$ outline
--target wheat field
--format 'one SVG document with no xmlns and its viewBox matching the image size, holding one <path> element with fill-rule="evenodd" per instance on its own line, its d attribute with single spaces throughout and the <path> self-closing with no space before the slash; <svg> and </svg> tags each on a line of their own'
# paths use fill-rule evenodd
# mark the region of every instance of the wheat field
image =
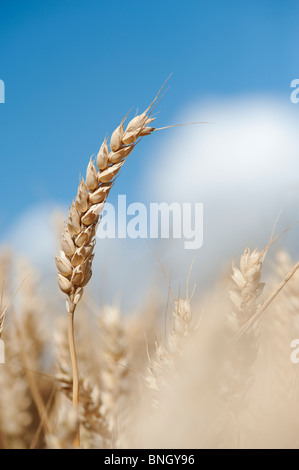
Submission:
<svg viewBox="0 0 299 470">
<path fill-rule="evenodd" d="M 231 252 L 232 264 L 225 276 L 219 270 L 219 278 L 215 285 L 199 296 L 194 295 L 194 279 L 191 266 L 183 293 L 175 292 L 170 282 L 165 284 L 165 293 L 169 297 L 166 305 L 153 297 L 138 311 L 124 316 L 117 304 L 98 307 L 89 288 L 93 263 L 96 229 L 107 198 L 119 171 L 140 139 L 149 139 L 154 131 L 152 112 L 156 99 L 145 112 L 134 117 L 126 127 L 124 118 L 109 139 L 105 139 L 95 159 L 82 163 L 82 169 L 87 165 L 86 178 L 80 180 L 68 217 L 57 238 L 61 250 L 56 258 L 58 285 L 54 302 L 40 293 L 41 279 L 36 267 L 6 246 L 0 250 L 0 287 L 1 291 L 0 336 L 5 345 L 5 364 L 0 364 L 0 449 L 91 449 L 181 448 L 200 449 L 299 448 L 299 390 L 297 378 L 299 367 L 291 361 L 291 342 L 299 336 L 298 308 L 299 304 L 299 266 L 288 254 L 287 247 L 276 249 L 276 239 L 265 240 L 265 247 L 245 247 L 239 260 Z M 271 268 L 263 272 L 265 263 Z"/>
</svg>

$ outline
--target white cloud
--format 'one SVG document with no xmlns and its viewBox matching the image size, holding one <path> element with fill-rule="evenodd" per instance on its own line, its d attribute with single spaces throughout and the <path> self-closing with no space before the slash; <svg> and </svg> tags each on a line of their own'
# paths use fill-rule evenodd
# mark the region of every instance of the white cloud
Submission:
<svg viewBox="0 0 299 470">
<path fill-rule="evenodd" d="M 149 181 L 151 192 L 153 187 L 162 196 L 183 199 L 188 195 L 208 194 L 221 192 L 231 188 L 241 188 L 245 185 L 249 188 L 251 184 L 262 187 L 273 187 L 276 183 L 297 182 L 294 172 L 299 166 L 299 142 L 298 137 L 299 107 L 273 99 L 267 99 L 256 97 L 240 97 L 226 100 L 213 100 L 213 102 L 195 104 L 181 113 L 176 120 L 187 122 L 197 121 L 199 116 L 213 123 L 204 125 L 198 125 L 175 129 L 165 134 L 164 145 L 158 151 L 155 162 L 151 161 L 149 173 L 151 177 Z M 157 162 L 159 162 L 159 171 L 157 171 Z"/>
<path fill-rule="evenodd" d="M 176 118 L 176 122 L 188 122 L 200 119 L 213 121 L 214 124 L 173 129 L 165 132 L 162 145 L 153 152 L 147 168 L 143 168 L 142 184 L 146 199 L 153 202 L 171 201 L 196 201 L 204 203 L 204 246 L 197 252 L 185 250 L 183 241 L 163 241 L 153 244 L 168 272 L 180 287 L 182 292 L 192 259 L 196 258 L 193 278 L 201 285 L 206 285 L 219 274 L 220 269 L 247 245 L 262 247 L 268 241 L 274 222 L 280 210 L 284 210 L 279 225 L 279 231 L 299 219 L 299 107 L 273 99 L 265 99 L 257 97 L 239 98 L 194 104 Z M 95 273 L 92 283 L 96 297 L 105 302 L 120 298 L 123 309 L 130 311 L 146 298 L 153 280 L 156 287 L 166 293 L 167 287 L 160 269 L 144 240 L 98 240 L 95 261 Z M 56 279 L 53 257 L 57 249 L 57 240 L 51 215 L 54 207 L 38 205 L 24 213 L 5 238 L 18 252 L 27 254 L 41 270 Z M 279 243 L 287 247 L 299 248 L 298 226 Z"/>
<path fill-rule="evenodd" d="M 212 121 L 212 124 L 190 126 L 166 131 L 162 146 L 156 150 L 145 174 L 147 179 L 142 184 L 148 188 L 148 198 L 170 201 L 196 201 L 204 203 L 204 246 L 196 253 L 186 253 L 177 242 L 169 245 L 169 250 L 164 255 L 168 266 L 173 268 L 175 273 L 180 273 L 193 256 L 197 257 L 197 276 L 204 282 L 215 274 L 219 269 L 248 244 L 254 246 L 262 246 L 267 242 L 276 218 L 281 210 L 283 210 L 278 229 L 283 229 L 297 220 L 299 213 L 299 108 L 287 101 L 283 102 L 275 98 L 249 97 L 242 97 L 224 100 L 216 99 L 211 102 L 194 104 L 175 118 L 176 122 L 192 122 L 200 120 Z M 294 228 L 288 239 L 289 247 L 298 238 L 298 228 Z"/>
</svg>

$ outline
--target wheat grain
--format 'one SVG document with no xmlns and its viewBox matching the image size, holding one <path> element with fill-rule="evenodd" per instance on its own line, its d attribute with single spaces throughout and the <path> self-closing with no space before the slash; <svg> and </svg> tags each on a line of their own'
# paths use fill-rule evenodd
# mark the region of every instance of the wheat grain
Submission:
<svg viewBox="0 0 299 470">
<path fill-rule="evenodd" d="M 126 159 L 136 146 L 138 140 L 146 135 L 150 135 L 155 129 L 149 126 L 154 119 L 149 116 L 152 108 L 153 102 L 145 112 L 132 119 L 124 130 L 124 119 L 111 136 L 109 149 L 107 139 L 105 139 L 97 155 L 96 162 L 91 158 L 87 168 L 86 180 L 81 180 L 78 189 L 77 195 L 71 206 L 68 221 L 62 236 L 60 255 L 55 258 L 58 271 L 58 283 L 61 290 L 68 295 L 70 302 L 67 310 L 72 311 L 82 298 L 84 288 L 88 283 L 92 274 L 92 264 L 95 241 L 96 228 L 114 180 Z"/>
</svg>

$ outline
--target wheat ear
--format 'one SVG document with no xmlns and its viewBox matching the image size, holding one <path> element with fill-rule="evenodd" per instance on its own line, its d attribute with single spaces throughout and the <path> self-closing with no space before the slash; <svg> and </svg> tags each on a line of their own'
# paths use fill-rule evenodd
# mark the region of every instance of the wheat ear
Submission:
<svg viewBox="0 0 299 470">
<path fill-rule="evenodd" d="M 250 248 L 246 248 L 240 259 L 239 268 L 233 262 L 232 266 L 231 283 L 228 294 L 232 304 L 232 311 L 226 316 L 226 332 L 230 340 L 246 322 L 249 319 L 254 315 L 259 306 L 259 298 L 263 291 L 265 285 L 261 281 L 263 262 L 267 252 L 267 248 L 260 252 L 256 249 L 250 253 Z M 224 366 L 225 374 L 223 378 L 225 386 L 222 389 L 222 396 L 226 400 L 234 422 L 235 447 L 240 448 L 240 428 L 239 419 L 240 411 L 247 406 L 247 394 L 251 384 L 252 374 L 252 368 L 256 360 L 258 348 L 259 330 L 253 330 L 244 344 L 240 344 L 238 348 L 230 354 Z"/>
<path fill-rule="evenodd" d="M 262 267 L 265 255 L 264 251 L 260 252 L 256 249 L 251 253 L 249 248 L 246 248 L 240 260 L 240 266 L 236 267 L 233 261 L 231 279 L 232 283 L 228 291 L 229 297 L 234 306 L 234 310 L 236 311 L 238 316 L 237 319 L 239 323 L 244 323 L 256 310 L 258 306 L 256 301 L 263 291 L 264 285 L 261 281 Z"/>
<path fill-rule="evenodd" d="M 105 360 L 102 374 L 102 385 L 103 389 L 102 398 L 103 403 L 102 407 L 102 411 L 107 421 L 110 432 L 118 448 L 120 443 L 120 439 L 121 431 L 124 427 L 124 422 L 128 413 L 128 393 L 130 384 L 128 375 L 128 350 L 126 337 L 124 329 L 124 323 L 119 310 L 116 306 L 112 307 L 106 305 L 100 318 L 100 324 L 104 346 L 104 354 Z"/>
<path fill-rule="evenodd" d="M 97 155 L 96 166 L 91 157 L 87 168 L 86 181 L 82 179 L 79 185 L 77 195 L 70 208 L 69 217 L 62 236 L 60 255 L 55 258 L 58 271 L 58 283 L 61 290 L 68 295 L 67 308 L 69 315 L 69 341 L 73 375 L 73 406 L 78 409 L 79 393 L 79 382 L 74 335 L 74 315 L 76 307 L 83 294 L 83 289 L 88 283 L 92 275 L 92 262 L 94 255 L 95 237 L 97 226 L 107 198 L 116 176 L 129 155 L 133 150 L 139 139 L 152 133 L 155 129 L 149 125 L 155 120 L 150 116 L 153 105 L 161 92 L 143 113 L 134 117 L 124 130 L 124 119 L 112 134 L 109 147 L 106 137 Z"/>
<path fill-rule="evenodd" d="M 176 364 L 179 358 L 182 354 L 182 350 L 187 339 L 191 334 L 194 328 L 192 321 L 192 315 L 188 287 L 189 278 L 191 271 L 190 271 L 187 282 L 186 299 L 179 298 L 174 300 L 174 308 L 172 311 L 173 320 L 171 329 L 167 337 L 167 341 L 165 345 L 161 344 L 156 340 L 155 345 L 155 354 L 154 359 L 149 358 L 148 375 L 146 378 L 147 385 L 151 392 L 152 398 L 152 403 L 154 408 L 158 409 L 160 404 L 159 398 L 159 394 L 169 382 L 170 378 L 176 374 Z"/>
</svg>

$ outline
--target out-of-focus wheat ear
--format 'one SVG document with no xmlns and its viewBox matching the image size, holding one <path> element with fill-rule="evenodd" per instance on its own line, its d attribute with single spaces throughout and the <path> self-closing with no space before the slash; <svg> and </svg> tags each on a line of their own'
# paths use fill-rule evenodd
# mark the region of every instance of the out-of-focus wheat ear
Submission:
<svg viewBox="0 0 299 470">
<path fill-rule="evenodd" d="M 39 416 L 46 432 L 49 433 L 50 431 L 50 427 L 47 410 L 37 384 L 36 379 L 31 369 L 31 365 L 27 350 L 26 349 L 26 338 L 24 337 L 25 331 L 23 331 L 22 326 L 18 318 L 15 314 L 12 314 L 13 321 L 15 328 L 19 345 L 20 352 L 20 356 L 24 367 L 24 371 L 27 379 L 30 390 L 39 414 Z"/>
<path fill-rule="evenodd" d="M 235 267 L 234 260 L 232 264 L 231 285 L 229 288 L 228 293 L 229 297 L 232 302 L 234 310 L 237 312 L 243 312 L 238 315 L 238 322 L 240 323 L 245 322 L 247 318 L 255 312 L 259 305 L 258 300 L 264 288 L 264 283 L 261 282 L 262 269 L 264 256 L 264 252 L 260 252 L 256 249 L 251 253 L 249 248 L 246 248 L 240 259 L 239 267 Z"/>
<path fill-rule="evenodd" d="M 149 358 L 148 375 L 146 379 L 147 385 L 151 392 L 153 407 L 158 408 L 160 403 L 159 399 L 159 395 L 164 388 L 168 385 L 175 373 L 177 362 L 183 353 L 186 340 L 188 339 L 194 328 L 192 320 L 192 314 L 188 287 L 192 266 L 191 267 L 187 281 L 186 295 L 184 300 L 183 298 L 174 299 L 174 306 L 172 310 L 172 319 L 165 345 L 161 344 L 156 340 L 156 345 L 155 354 L 153 359 Z"/>
<path fill-rule="evenodd" d="M 4 287 L 2 291 L 3 292 L 0 292 L 0 319 L 0 339 L 1 339 L 3 332 L 5 320 L 7 313 L 13 302 L 15 298 L 23 286 L 23 285 L 27 279 L 27 276 L 21 283 L 12 297 L 6 305 L 4 308 L 4 300 L 2 299 L 6 298 L 4 291 Z"/>
<path fill-rule="evenodd" d="M 23 448 L 27 448 L 30 442 L 29 431 L 32 421 L 32 408 L 33 404 L 27 380 L 25 375 L 20 353 L 20 347 L 17 334 L 10 322 L 9 328 L 3 328 L 3 315 L 8 309 L 12 301 L 2 313 L 2 320 L 1 335 L 5 344 L 5 361 L 8 366 L 0 366 L 0 387 L 1 391 L 0 410 L 0 427 L 3 437 L 4 445 L 9 443 L 9 447 Z"/>
<path fill-rule="evenodd" d="M 7 311 L 13 300 L 16 294 L 12 298 L 9 298 L 8 281 L 10 276 L 11 258 L 11 254 L 9 248 L 3 248 L 0 252 L 0 339 L 3 332 L 4 324 Z"/>
<path fill-rule="evenodd" d="M 103 394 L 98 385 L 94 383 L 87 377 L 80 378 L 80 399 L 78 411 L 78 416 L 79 424 L 84 428 L 87 433 L 92 433 L 94 438 L 103 443 L 111 439 L 111 435 L 105 414 L 103 412 Z M 56 375 L 55 378 L 57 389 L 61 392 L 72 402 L 73 381 L 72 370 L 64 363 L 59 363 L 59 370 Z M 84 443 L 81 438 L 82 446 Z"/>
<path fill-rule="evenodd" d="M 19 295 L 18 309 L 18 313 L 24 335 L 27 339 L 26 344 L 26 351 L 28 360 L 32 370 L 39 370 L 41 365 L 46 344 L 48 337 L 48 330 L 40 320 L 41 313 L 46 311 L 46 304 L 43 297 L 39 291 L 40 278 L 38 273 L 29 261 L 24 259 L 18 259 L 16 264 L 18 269 L 20 280 L 25 280 L 22 285 Z"/>
<path fill-rule="evenodd" d="M 46 434 L 46 445 L 48 449 L 58 449 L 62 450 L 67 449 L 72 449 L 74 441 L 76 437 L 78 422 L 77 423 L 78 418 L 76 410 L 72 407 L 71 403 L 68 402 L 66 398 L 61 396 L 56 401 L 53 414 L 55 418 L 51 424 L 52 431 Z"/>
<path fill-rule="evenodd" d="M 100 323 L 103 345 L 104 343 L 104 357 L 105 361 L 102 373 L 102 386 L 103 390 L 102 397 L 103 402 L 102 407 L 102 411 L 108 424 L 110 432 L 114 439 L 118 447 L 123 427 L 123 423 L 126 419 L 128 403 L 129 380 L 128 357 L 128 350 L 124 324 L 118 308 L 107 306 L 103 309 L 100 319 Z"/>
<path fill-rule="evenodd" d="M 10 448 L 28 448 L 30 441 L 29 431 L 32 423 L 32 408 L 33 404 L 27 380 L 24 374 L 24 369 L 21 361 L 18 341 L 14 328 L 5 328 L 3 338 L 6 348 L 6 363 L 10 365 L 9 367 L 0 365 L 0 387 L 1 391 L 0 410 L 0 428 L 2 432 L 4 440 Z"/>
<path fill-rule="evenodd" d="M 228 296 L 231 302 L 231 310 L 227 314 L 225 320 L 224 353 L 226 360 L 223 367 L 221 395 L 228 408 L 232 421 L 232 427 L 234 430 L 235 448 L 241 447 L 243 437 L 240 430 L 240 412 L 247 409 L 248 405 L 249 394 L 253 378 L 252 369 L 256 361 L 259 345 L 260 332 L 257 327 L 253 329 L 248 334 L 244 342 L 240 342 L 237 346 L 231 349 L 231 343 L 242 327 L 255 313 L 260 305 L 259 300 L 264 288 L 264 283 L 261 282 L 263 263 L 267 250 L 259 251 L 256 248 L 252 253 L 248 247 L 241 256 L 238 267 L 233 260 L 232 266 L 231 281 L 228 290 Z"/>
</svg>

